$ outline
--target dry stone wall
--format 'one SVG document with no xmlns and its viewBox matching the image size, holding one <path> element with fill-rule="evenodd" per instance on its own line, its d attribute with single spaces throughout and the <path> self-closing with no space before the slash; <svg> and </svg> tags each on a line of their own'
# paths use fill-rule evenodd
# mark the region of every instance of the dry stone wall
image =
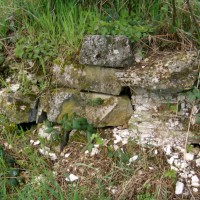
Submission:
<svg viewBox="0 0 200 200">
<path fill-rule="evenodd" d="M 182 121 L 188 114 L 191 107 L 186 102 L 186 98 L 183 94 L 183 91 L 188 91 L 193 87 L 197 79 L 198 65 L 199 61 L 195 52 L 191 51 L 184 51 L 178 52 L 166 51 L 153 53 L 136 58 L 132 51 L 132 48 L 128 39 L 124 36 L 109 36 L 91 35 L 84 38 L 80 54 L 80 64 L 70 64 L 60 58 L 57 59 L 52 67 L 52 88 L 39 96 L 35 95 L 28 95 L 24 96 L 16 90 L 2 90 L 0 97 L 1 112 L 5 113 L 11 120 L 17 123 L 23 123 L 32 122 L 41 123 L 46 117 L 49 121 L 56 122 L 61 119 L 65 113 L 71 114 L 75 112 L 80 115 L 85 117 L 97 127 L 114 126 L 125 125 L 129 120 L 129 128 L 137 132 L 144 132 L 147 130 L 154 132 L 164 126 L 163 130 L 176 130 L 171 127 L 176 127 L 177 131 L 184 129 Z M 170 114 L 176 114 L 175 119 L 169 118 Z M 129 88 L 130 93 L 123 92 L 125 88 Z M 199 112 L 199 106 L 196 106 L 196 112 Z"/>
</svg>

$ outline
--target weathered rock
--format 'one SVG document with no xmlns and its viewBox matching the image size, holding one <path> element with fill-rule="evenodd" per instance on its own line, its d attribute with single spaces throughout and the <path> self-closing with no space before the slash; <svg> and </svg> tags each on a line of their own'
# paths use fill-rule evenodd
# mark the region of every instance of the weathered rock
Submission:
<svg viewBox="0 0 200 200">
<path fill-rule="evenodd" d="M 135 111 L 145 111 L 152 110 L 157 111 L 162 109 L 163 111 L 165 110 L 169 110 L 175 112 L 178 110 L 178 104 L 182 103 L 181 102 L 181 95 L 173 95 L 169 93 L 162 93 L 156 92 L 158 93 L 151 92 L 147 90 L 140 88 L 134 88 L 131 90 L 132 94 L 131 98 L 132 102 L 132 106 L 133 104 L 134 106 Z"/>
<path fill-rule="evenodd" d="M 32 122 L 36 121 L 37 109 L 37 97 L 34 95 L 24 95 L 19 92 L 11 93 L 13 92 L 10 93 L 5 90 L 2 90 L 0 96 L 0 111 L 1 113 L 6 115 L 10 121 L 14 122 L 18 124 L 21 123 L 25 123 Z"/>
<path fill-rule="evenodd" d="M 111 36 L 93 35 L 85 36 L 82 46 L 80 54 L 80 62 L 81 64 L 92 65 L 102 66 L 115 67 L 122 67 L 129 66 L 133 61 L 133 56 L 131 50 L 131 46 L 130 46 L 128 38 L 124 36 Z"/>
<path fill-rule="evenodd" d="M 141 62 L 127 69 L 122 72 L 117 72 L 117 76 L 120 82 L 124 86 L 130 86 L 131 88 L 138 87 L 143 88 L 149 90 L 155 90 L 163 92 L 176 93 L 185 90 L 191 89 L 197 79 L 198 64 L 199 60 L 197 60 L 195 52 L 162 52 L 162 54 L 151 55 L 145 59 Z"/>
<path fill-rule="evenodd" d="M 55 122 L 61 120 L 63 115 L 68 112 L 69 116 L 72 115 L 73 112 L 80 113 L 81 111 L 81 101 L 79 95 L 75 93 L 77 92 L 74 90 L 70 89 L 58 88 L 60 89 L 51 90 L 43 94 L 40 98 L 38 109 L 38 111 L 37 120 L 43 114 L 41 113 L 46 113 L 47 115 L 47 119 L 50 121 Z"/>
<path fill-rule="evenodd" d="M 90 101 L 94 101 L 99 98 L 103 100 L 102 104 L 96 106 L 88 105 L 86 107 L 86 117 L 90 122 L 95 124 L 95 126 L 99 127 L 114 126 L 123 125 L 128 122 L 133 112 L 131 103 L 130 99 L 126 96 L 119 96 L 119 97 L 107 95 L 96 94 L 92 93 L 87 93 L 89 94 L 83 94 L 83 98 L 84 97 Z"/>
<path fill-rule="evenodd" d="M 127 96 L 122 96 L 118 97 L 109 95 L 98 94 L 94 93 L 88 93 L 82 92 L 77 94 L 75 90 L 65 89 L 56 89 L 58 90 L 51 91 L 43 95 L 40 100 L 39 107 L 39 111 L 38 116 L 42 111 L 47 113 L 47 117 L 49 121 L 55 122 L 60 120 L 65 113 L 69 113 L 69 117 L 75 111 L 78 115 L 86 117 L 90 123 L 92 123 L 97 127 L 112 126 L 123 125 L 128 121 L 132 114 L 132 108 L 130 100 Z"/>
<path fill-rule="evenodd" d="M 75 88 L 81 90 L 92 91 L 102 93 L 115 95 L 119 95 L 122 89 L 122 87 L 118 81 L 115 74 L 119 70 L 112 68 L 105 68 L 97 66 L 96 67 L 88 66 L 80 66 L 71 64 L 71 65 L 64 64 L 64 61 L 60 60 L 55 63 L 52 70 L 53 74 L 53 82 L 59 86 L 63 87 L 64 86 L 71 88 Z"/>
</svg>

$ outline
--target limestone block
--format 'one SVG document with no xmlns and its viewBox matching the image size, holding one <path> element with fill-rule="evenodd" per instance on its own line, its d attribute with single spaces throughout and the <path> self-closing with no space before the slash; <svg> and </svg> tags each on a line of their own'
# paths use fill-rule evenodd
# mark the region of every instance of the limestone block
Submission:
<svg viewBox="0 0 200 200">
<path fill-rule="evenodd" d="M 88 93 L 84 92 L 78 93 L 74 90 L 67 89 L 61 88 L 63 89 L 57 89 L 53 91 L 50 91 L 42 96 L 40 99 L 39 108 L 39 115 L 42 111 L 47 113 L 47 117 L 49 121 L 56 122 L 60 120 L 64 114 L 68 113 L 69 117 L 74 111 L 80 116 L 86 117 L 90 123 L 93 123 L 96 127 L 113 126 L 123 125 L 128 121 L 132 114 L 132 108 L 130 99 L 126 96 L 115 96 L 93 93 Z"/>
<path fill-rule="evenodd" d="M 89 100 L 94 100 L 98 98 L 102 99 L 103 103 L 99 105 L 95 106 L 88 104 L 85 109 L 86 113 L 86 117 L 90 122 L 95 124 L 95 126 L 100 127 L 112 126 L 116 126 L 123 125 L 128 122 L 133 112 L 131 103 L 130 99 L 126 96 L 120 96 L 116 97 L 116 96 L 105 95 L 99 94 L 90 93 L 86 94 L 82 94 Z"/>
<path fill-rule="evenodd" d="M 97 67 L 88 66 L 74 65 L 72 64 L 68 65 L 63 63 L 65 62 L 61 60 L 60 59 L 58 63 L 58 60 L 53 67 L 52 71 L 53 73 L 53 82 L 58 85 L 57 86 L 73 88 L 80 90 L 92 91 L 106 94 L 119 95 L 122 89 L 122 87 L 117 79 L 116 75 L 114 74 L 119 70 L 112 68 L 107 68 L 96 66 Z"/>
<path fill-rule="evenodd" d="M 0 113 L 6 115 L 10 121 L 18 124 L 23 123 L 27 123 L 36 121 L 37 109 L 37 103 L 38 101 L 36 95 L 24 95 L 19 92 L 9 92 L 6 90 L 2 90 L 0 93 Z"/>
<path fill-rule="evenodd" d="M 158 52 L 161 54 L 154 54 L 149 56 L 142 61 L 127 69 L 122 72 L 117 72 L 117 76 L 120 82 L 124 86 L 130 86 L 131 88 L 138 87 L 143 88 L 149 90 L 156 90 L 162 92 L 176 93 L 185 90 L 191 89 L 197 79 L 198 63 L 197 57 L 195 52 Z"/>
<path fill-rule="evenodd" d="M 151 92 L 147 90 L 140 88 L 133 88 L 132 91 L 131 102 L 132 100 L 132 105 L 134 105 L 135 112 L 136 111 L 142 111 L 155 110 L 153 111 L 159 110 L 165 107 L 168 107 L 169 110 L 173 108 L 174 106 L 174 110 L 178 109 L 179 108 L 175 108 L 181 103 L 180 98 L 181 94 L 173 95 L 169 93 L 161 93 L 157 91 L 153 92 L 153 91 Z"/>
<path fill-rule="evenodd" d="M 80 54 L 80 63 L 82 64 L 99 66 L 116 67 L 122 67 L 129 66 L 133 61 L 133 56 L 131 51 L 131 47 L 128 38 L 124 36 L 112 36 L 106 35 L 108 36 L 96 35 L 89 35 L 84 38 Z"/>
<path fill-rule="evenodd" d="M 47 115 L 47 119 L 52 122 L 56 122 L 62 119 L 62 116 L 66 113 L 70 114 L 69 115 L 69 116 L 73 114 L 73 112 L 77 112 L 77 113 L 81 112 L 80 100 L 78 96 L 79 96 L 76 92 L 75 90 L 69 89 L 60 88 L 58 89 L 51 90 L 45 93 L 40 97 L 40 101 L 39 101 L 37 118 L 40 118 L 40 114 L 41 116 L 44 111 Z"/>
</svg>

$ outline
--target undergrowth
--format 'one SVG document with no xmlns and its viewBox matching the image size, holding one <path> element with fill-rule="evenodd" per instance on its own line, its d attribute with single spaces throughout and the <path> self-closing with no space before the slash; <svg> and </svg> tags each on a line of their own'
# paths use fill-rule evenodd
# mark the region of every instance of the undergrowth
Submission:
<svg viewBox="0 0 200 200">
<path fill-rule="evenodd" d="M 6 73 L 0 75 L 1 87 L 6 85 L 5 77 L 9 73 L 8 66 L 13 66 L 16 76 L 27 89 L 21 88 L 26 92 L 30 90 L 25 77 L 25 71 L 40 73 L 48 80 L 48 73 L 54 60 L 59 56 L 72 62 L 77 62 L 78 54 L 83 39 L 86 34 L 117 35 L 126 35 L 134 43 L 141 42 L 149 46 L 155 39 L 162 48 L 169 47 L 173 48 L 172 42 L 184 48 L 199 47 L 200 43 L 199 26 L 200 19 L 199 14 L 199 2 L 195 0 L 188 1 L 178 0 L 171 1 L 165 0 L 152 1 L 102 0 L 55 0 L 0 0 L 0 71 Z M 118 185 L 118 192 L 114 195 L 115 199 L 129 199 L 134 198 L 140 200 L 166 199 L 173 196 L 172 193 L 177 173 L 168 169 L 167 163 L 162 163 L 162 153 L 158 156 L 149 156 L 148 151 L 143 153 L 137 145 L 129 143 L 126 149 L 114 151 L 112 147 L 102 148 L 100 156 L 93 159 L 83 160 L 83 155 L 81 151 L 87 144 L 74 142 L 70 145 L 74 157 L 88 170 L 84 171 L 89 178 L 75 184 L 68 184 L 64 179 L 69 172 L 66 166 L 55 170 L 53 162 L 39 155 L 36 147 L 30 146 L 29 139 L 36 136 L 30 131 L 24 131 L 1 117 L 0 140 L 0 199 L 72 199 L 76 200 L 85 198 L 92 199 L 113 199 L 111 188 Z M 136 152 L 140 155 L 139 165 L 127 166 L 130 157 Z M 41 81 L 36 82 L 41 90 L 47 88 L 44 77 Z M 97 133 L 93 139 L 102 143 L 102 139 Z M 194 89 L 191 97 L 196 99 L 199 95 Z M 93 105 L 98 104 L 102 102 L 87 102 Z M 153 172 L 149 171 L 149 166 L 155 168 Z M 68 165 L 73 164 L 73 160 L 69 160 Z M 17 77 L 22 70 L 24 75 Z M 96 176 L 100 171 L 101 176 Z M 58 173 L 56 177 L 54 172 Z"/>
</svg>

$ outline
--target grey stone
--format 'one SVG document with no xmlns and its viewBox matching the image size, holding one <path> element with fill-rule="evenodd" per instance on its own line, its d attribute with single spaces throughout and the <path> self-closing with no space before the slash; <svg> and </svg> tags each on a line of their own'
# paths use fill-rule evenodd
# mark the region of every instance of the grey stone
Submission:
<svg viewBox="0 0 200 200">
<path fill-rule="evenodd" d="M 162 92 L 176 93 L 185 90 L 191 89 L 197 79 L 198 63 L 197 57 L 195 52 L 160 52 L 160 54 L 151 55 L 146 58 L 142 61 L 121 72 L 117 72 L 117 76 L 120 82 L 124 86 L 130 86 L 131 88 L 138 87 L 143 88 L 149 90 L 156 90 Z"/>
<path fill-rule="evenodd" d="M 122 87 L 117 79 L 116 75 L 114 74 L 119 70 L 112 68 L 107 68 L 96 66 L 97 67 L 79 65 L 75 65 L 71 64 L 69 65 L 65 64 L 63 60 L 57 60 L 54 65 L 52 70 L 53 74 L 53 83 L 57 85 L 58 86 L 63 87 L 74 88 L 79 90 L 92 91 L 106 94 L 119 95 L 122 89 Z"/>
<path fill-rule="evenodd" d="M 16 93 L 10 92 L 9 92 L 6 90 L 2 90 L 0 96 L 0 110 L 1 114 L 5 114 L 11 122 L 14 122 L 18 124 L 23 123 L 27 123 L 36 121 L 37 109 L 37 104 L 38 100 L 36 96 L 37 95 L 24 95 L 19 92 L 14 92 Z"/>
<path fill-rule="evenodd" d="M 106 35 L 108 36 L 96 35 L 89 35 L 84 38 L 80 54 L 80 63 L 82 64 L 99 66 L 116 67 L 123 67 L 131 65 L 133 61 L 133 56 L 131 51 L 131 47 L 128 38 L 124 36 L 112 36 Z"/>
<path fill-rule="evenodd" d="M 83 92 L 79 93 L 75 90 L 60 88 L 61 89 L 56 89 L 45 94 L 40 98 L 39 108 L 39 112 L 38 116 L 41 112 L 46 112 L 48 120 L 53 122 L 57 122 L 61 119 L 64 114 L 68 113 L 70 117 L 74 111 L 80 116 L 86 117 L 90 123 L 93 123 L 96 127 L 113 126 L 123 125 L 123 124 L 127 123 L 132 114 L 132 108 L 130 99 L 126 96 L 115 96 L 93 93 L 89 93 Z"/>
</svg>

